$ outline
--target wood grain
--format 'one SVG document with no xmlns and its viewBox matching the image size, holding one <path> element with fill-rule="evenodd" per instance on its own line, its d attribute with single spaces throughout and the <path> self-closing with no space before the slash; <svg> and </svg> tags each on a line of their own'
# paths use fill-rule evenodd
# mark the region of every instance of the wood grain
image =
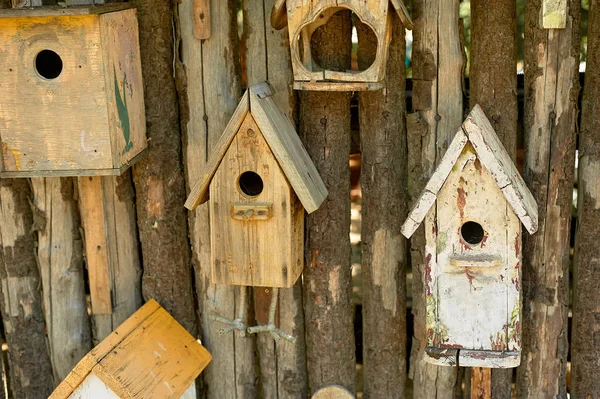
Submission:
<svg viewBox="0 0 600 399">
<path fill-rule="evenodd" d="M 210 4 L 210 0 L 194 0 L 193 4 L 194 20 L 194 36 L 198 39 L 203 40 L 209 38 L 211 34 L 211 25 Z"/>
</svg>

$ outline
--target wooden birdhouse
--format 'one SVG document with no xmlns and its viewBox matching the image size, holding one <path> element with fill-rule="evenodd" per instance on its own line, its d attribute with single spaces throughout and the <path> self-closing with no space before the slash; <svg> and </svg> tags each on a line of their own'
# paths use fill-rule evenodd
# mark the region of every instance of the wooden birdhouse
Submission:
<svg viewBox="0 0 600 399">
<path fill-rule="evenodd" d="M 304 210 L 310 213 L 316 210 L 327 196 L 327 191 L 312 161 L 302 145 L 293 125 L 275 101 L 271 87 L 266 83 L 251 86 L 245 93 L 185 204 L 187 208 L 193 210 L 200 204 L 209 201 L 211 228 L 212 283 L 219 284 L 289 288 L 293 285 L 303 270 Z"/>
<path fill-rule="evenodd" d="M 281 29 L 287 25 L 288 29 L 294 78 L 294 88 L 300 90 L 341 91 L 366 90 L 376 90 L 381 88 L 385 74 L 389 43 L 391 38 L 391 27 L 390 0 L 346 0 L 342 1 L 324 0 L 278 0 L 273 7 L 271 18 L 271 24 L 276 29 Z M 327 23 L 332 16 L 338 12 L 346 9 L 350 10 L 364 23 L 372 29 L 377 40 L 377 46 L 376 57 L 370 67 L 363 71 L 338 71 L 323 69 L 314 58 L 311 52 L 311 39 L 316 30 Z M 391 0 L 392 6 L 402 21 L 406 29 L 412 29 L 412 21 L 404 5 L 401 0 Z"/>
<path fill-rule="evenodd" d="M 408 239 L 424 220 L 426 244 L 425 273 L 427 344 L 428 362 L 443 365 L 498 368 L 517 367 L 520 363 L 521 339 L 521 256 L 522 240 L 521 223 L 531 235 L 537 231 L 537 204 L 483 112 L 477 104 L 456 135 L 436 170 L 415 204 L 402 228 L 402 232 Z"/>
<path fill-rule="evenodd" d="M 120 398 L 180 398 L 194 382 L 196 378 L 212 359 L 210 353 L 154 300 L 150 300 L 84 357 L 58 386 L 49 399 Z"/>
<path fill-rule="evenodd" d="M 0 138 L 2 142 L 2 162 L 0 173 L 1 177 L 33 177 L 99 175 L 119 175 L 144 152 L 147 147 L 142 79 L 136 10 L 119 6 L 16 9 L 0 11 Z"/>
</svg>

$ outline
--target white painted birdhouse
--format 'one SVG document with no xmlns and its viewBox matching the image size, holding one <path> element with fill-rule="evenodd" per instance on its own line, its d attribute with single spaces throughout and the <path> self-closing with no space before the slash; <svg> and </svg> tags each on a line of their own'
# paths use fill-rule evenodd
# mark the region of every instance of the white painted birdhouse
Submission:
<svg viewBox="0 0 600 399">
<path fill-rule="evenodd" d="M 212 359 L 211 354 L 164 309 L 155 300 L 150 300 L 84 357 L 58 386 L 49 399 L 75 399 L 100 398 L 107 399 L 130 398 L 169 398 L 192 397 L 189 393 L 196 378 Z"/>
<path fill-rule="evenodd" d="M 390 0 L 277 0 L 273 7 L 271 18 L 271 24 L 276 29 L 281 29 L 287 25 L 288 29 L 294 78 L 294 88 L 299 90 L 340 91 L 369 90 L 376 90 L 381 88 L 385 74 L 388 50 L 391 37 L 391 27 Z M 346 9 L 350 10 L 364 23 L 372 29 L 377 39 L 377 50 L 375 59 L 369 68 L 363 71 L 334 71 L 321 68 L 313 57 L 311 50 L 311 39 L 316 30 L 327 23 L 332 16 L 338 12 Z M 402 0 L 391 0 L 392 5 L 403 23 L 405 28 L 412 29 L 412 22 Z"/>
<path fill-rule="evenodd" d="M 315 167 L 300 140 L 293 125 L 274 99 L 272 88 L 266 82 L 250 87 L 245 93 L 185 204 L 187 208 L 193 210 L 200 204 L 209 201 L 211 228 L 212 281 L 217 284 L 290 288 L 296 281 L 303 270 L 304 210 L 310 213 L 316 210 L 327 196 L 327 191 Z"/>
<path fill-rule="evenodd" d="M 426 276 L 425 286 L 426 296 L 427 353 L 429 362 L 442 365 L 501 368 L 516 367 L 520 362 L 521 340 L 521 254 L 522 242 L 521 223 L 531 235 L 537 231 L 537 204 L 480 107 L 476 105 L 456 135 L 436 170 L 415 204 L 402 228 L 403 233 L 408 239 L 425 220 L 426 254 L 425 264 Z"/>
<path fill-rule="evenodd" d="M 27 177 L 105 175 L 119 175 L 144 152 L 147 146 L 143 92 L 136 10 L 119 5 L 96 7 L 42 8 L 1 10 L 0 15 L 0 138 L 2 142 L 2 162 L 0 172 L 1 177 Z"/>
</svg>

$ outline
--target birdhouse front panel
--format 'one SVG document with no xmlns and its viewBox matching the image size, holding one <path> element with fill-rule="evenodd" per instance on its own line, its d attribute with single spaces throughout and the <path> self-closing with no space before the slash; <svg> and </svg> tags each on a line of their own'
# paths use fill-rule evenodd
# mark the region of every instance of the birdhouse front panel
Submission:
<svg viewBox="0 0 600 399">
<path fill-rule="evenodd" d="M 251 114 L 247 113 L 241 125 L 223 158 L 210 184 L 210 200 L 212 275 L 212 282 L 218 284 L 276 287 L 292 287 L 303 270 L 303 236 L 304 210 Z"/>
<path fill-rule="evenodd" d="M 471 144 L 467 143 L 452 170 L 438 194 L 436 205 L 436 248 L 435 268 L 428 267 L 427 291 L 430 296 L 427 301 L 428 345 L 432 347 L 466 349 L 481 351 L 516 351 L 520 349 L 520 257 L 521 223 L 488 170 L 481 163 Z"/>
<path fill-rule="evenodd" d="M 1 174 L 5 177 L 96 175 L 120 174 L 125 166 L 146 148 L 143 92 L 135 9 L 101 14 L 86 13 L 81 10 L 62 9 L 41 11 L 17 10 L 4 11 L 0 15 L 0 137 L 2 141 L 2 163 Z"/>
</svg>

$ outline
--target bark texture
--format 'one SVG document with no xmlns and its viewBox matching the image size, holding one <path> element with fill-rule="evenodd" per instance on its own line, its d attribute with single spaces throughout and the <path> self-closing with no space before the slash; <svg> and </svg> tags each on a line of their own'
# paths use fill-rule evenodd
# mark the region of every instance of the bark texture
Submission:
<svg viewBox="0 0 600 399">
<path fill-rule="evenodd" d="M 471 4 L 471 33 L 472 39 L 470 73 L 470 109 L 477 103 L 482 107 L 511 158 L 516 162 L 518 108 L 517 106 L 516 43 L 516 2 L 511 0 L 473 0 Z M 492 374 L 492 398 L 497 399 L 510 399 L 513 369 L 493 369 Z"/>
<path fill-rule="evenodd" d="M 48 351 L 42 302 L 40 274 L 35 254 L 36 244 L 32 230 L 33 224 L 33 214 L 30 204 L 32 194 L 28 179 L 0 179 L 0 271 L 1 291 L 0 302 L 5 335 L 8 346 L 8 358 L 10 374 L 10 385 L 12 398 L 47 398 L 53 389 L 52 367 Z"/>
<path fill-rule="evenodd" d="M 148 155 L 132 168 L 136 194 L 138 223 L 143 263 L 142 292 L 145 301 L 153 297 L 190 332 L 196 334 L 196 320 L 192 295 L 193 288 L 186 215 L 185 209 L 182 205 L 185 201 L 185 181 L 183 175 L 178 101 L 175 86 L 173 66 L 174 60 L 173 15 L 170 2 L 155 0 L 136 0 L 134 4 L 138 11 L 141 56 L 144 85 L 148 144 Z"/>
<path fill-rule="evenodd" d="M 576 238 L 576 263 L 573 290 L 574 295 L 572 345 L 572 385 L 571 394 L 573 398 L 595 398 L 600 396 L 600 381 L 598 375 L 600 352 L 600 308 L 598 304 L 598 294 L 600 290 L 600 260 L 598 256 L 600 229 L 600 66 L 600 4 L 597 0 L 589 1 L 589 14 L 587 60 L 582 105 L 581 130 L 579 148 L 578 224 Z"/>
<path fill-rule="evenodd" d="M 566 397 L 566 372 L 568 349 L 568 314 L 569 294 L 568 287 L 571 213 L 573 188 L 577 113 L 579 50 L 579 23 L 580 3 L 576 0 L 569 1 L 566 29 L 548 30 L 542 27 L 542 0 L 526 1 L 525 30 L 525 145 L 526 151 L 524 177 L 538 204 L 539 228 L 535 235 L 524 234 L 523 267 L 522 356 L 521 365 L 517 371 L 517 396 L 523 398 Z"/>
<path fill-rule="evenodd" d="M 350 106 L 351 92 L 300 92 L 300 135 L 330 194 L 319 209 L 307 217 L 306 262 L 303 281 L 309 391 L 313 393 L 323 386 L 333 384 L 341 385 L 354 393 L 356 384 L 354 335 L 352 321 L 350 247 L 349 235 L 350 215 L 350 174 L 349 163 L 350 141 Z M 319 27 L 311 39 L 314 59 L 321 67 L 335 70 L 350 70 L 351 52 L 351 20 L 349 11 L 342 11 L 331 17 L 327 25 Z"/>
<path fill-rule="evenodd" d="M 405 130 L 405 69 L 404 64 L 405 50 L 404 27 L 397 16 L 393 16 L 392 39 L 389 50 L 386 79 L 383 90 L 359 93 L 359 116 L 361 139 L 361 155 L 362 223 L 361 238 L 363 281 L 363 359 L 364 371 L 363 398 L 403 398 L 405 394 L 406 370 L 406 278 L 405 273 L 407 244 L 400 231 L 401 224 L 397 222 L 406 218 L 408 200 L 407 185 L 407 152 Z M 365 70 L 374 61 L 377 48 L 376 37 L 367 25 L 357 22 L 359 70 Z"/>
</svg>

